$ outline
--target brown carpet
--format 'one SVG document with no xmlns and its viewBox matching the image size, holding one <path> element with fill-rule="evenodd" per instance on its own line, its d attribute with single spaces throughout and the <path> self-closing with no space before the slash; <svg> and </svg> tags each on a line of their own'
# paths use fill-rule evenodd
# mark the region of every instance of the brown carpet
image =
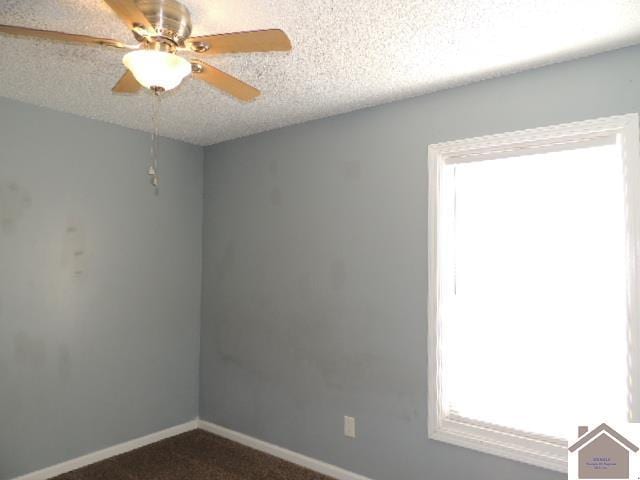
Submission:
<svg viewBox="0 0 640 480">
<path fill-rule="evenodd" d="M 201 430 L 194 430 L 85 467 L 56 477 L 55 480 L 332 480 L 325 476 Z"/>
</svg>

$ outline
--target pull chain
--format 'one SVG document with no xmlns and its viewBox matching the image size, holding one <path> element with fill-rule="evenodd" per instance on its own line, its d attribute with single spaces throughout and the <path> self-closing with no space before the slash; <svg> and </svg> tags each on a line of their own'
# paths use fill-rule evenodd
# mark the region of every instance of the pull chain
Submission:
<svg viewBox="0 0 640 480">
<path fill-rule="evenodd" d="M 159 114 L 161 98 L 159 89 L 153 92 L 153 106 L 152 117 L 153 129 L 151 147 L 151 158 L 148 170 L 148 174 L 151 180 L 151 184 L 155 187 L 159 186 L 158 165 L 159 139 Z"/>
</svg>

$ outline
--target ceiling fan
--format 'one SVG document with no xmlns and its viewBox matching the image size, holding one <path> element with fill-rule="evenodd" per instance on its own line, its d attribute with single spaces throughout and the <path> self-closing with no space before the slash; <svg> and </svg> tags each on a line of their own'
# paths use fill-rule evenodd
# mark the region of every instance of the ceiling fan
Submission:
<svg viewBox="0 0 640 480">
<path fill-rule="evenodd" d="M 252 100 L 260 94 L 259 90 L 226 73 L 196 58 L 186 59 L 178 54 L 194 54 L 215 55 L 229 53 L 284 51 L 292 50 L 290 40 L 282 30 L 276 29 L 219 34 L 191 37 L 191 17 L 188 9 L 177 0 L 103 0 L 131 30 L 138 44 L 131 45 L 115 40 L 82 35 L 5 25 L 0 25 L 0 33 L 22 36 L 38 37 L 56 41 L 105 46 L 129 50 L 123 57 L 123 63 L 127 69 L 111 91 L 117 93 L 135 93 L 143 87 L 158 93 L 176 88 L 189 74 L 243 101 Z"/>
</svg>

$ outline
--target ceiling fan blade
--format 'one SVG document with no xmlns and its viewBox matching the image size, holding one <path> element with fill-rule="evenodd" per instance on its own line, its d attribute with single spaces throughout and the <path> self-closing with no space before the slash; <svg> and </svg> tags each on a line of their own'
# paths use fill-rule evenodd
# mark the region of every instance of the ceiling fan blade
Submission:
<svg viewBox="0 0 640 480">
<path fill-rule="evenodd" d="M 83 35 L 71 34 L 62 32 L 34 29 L 22 27 L 5 25 L 0 25 L 0 33 L 4 33 L 19 36 L 37 37 L 55 41 L 70 42 L 76 43 L 102 45 L 119 48 L 132 48 L 120 42 L 110 39 L 100 38 Z"/>
<path fill-rule="evenodd" d="M 136 4 L 134 0 L 104 0 L 107 4 L 132 31 L 137 27 L 141 27 L 150 32 L 155 32 L 154 28 Z"/>
<path fill-rule="evenodd" d="M 243 101 L 249 101 L 254 99 L 261 94 L 259 90 L 222 71 L 203 62 L 194 59 L 191 64 L 194 65 L 193 76 L 198 79 L 204 81 L 225 92 Z"/>
<path fill-rule="evenodd" d="M 286 51 L 292 50 L 291 43 L 288 37 L 282 30 L 276 29 L 265 30 L 241 32 L 223 34 L 192 37 L 186 41 L 187 48 L 199 53 L 214 54 L 232 53 L 253 52 Z"/>
<path fill-rule="evenodd" d="M 141 89 L 142 87 L 138 82 L 133 75 L 130 70 L 126 70 L 126 71 L 111 90 L 115 93 L 135 93 Z"/>
</svg>

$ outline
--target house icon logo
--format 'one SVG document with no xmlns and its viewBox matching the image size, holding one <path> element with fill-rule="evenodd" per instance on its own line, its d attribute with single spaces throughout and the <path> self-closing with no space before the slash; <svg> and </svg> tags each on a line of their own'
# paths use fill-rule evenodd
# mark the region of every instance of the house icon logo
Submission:
<svg viewBox="0 0 640 480">
<path fill-rule="evenodd" d="M 604 423 L 589 432 L 587 427 L 578 427 L 578 440 L 568 448 L 571 453 L 578 451 L 578 479 L 629 479 L 629 452 L 637 452 L 639 448 L 606 424 Z"/>
</svg>

